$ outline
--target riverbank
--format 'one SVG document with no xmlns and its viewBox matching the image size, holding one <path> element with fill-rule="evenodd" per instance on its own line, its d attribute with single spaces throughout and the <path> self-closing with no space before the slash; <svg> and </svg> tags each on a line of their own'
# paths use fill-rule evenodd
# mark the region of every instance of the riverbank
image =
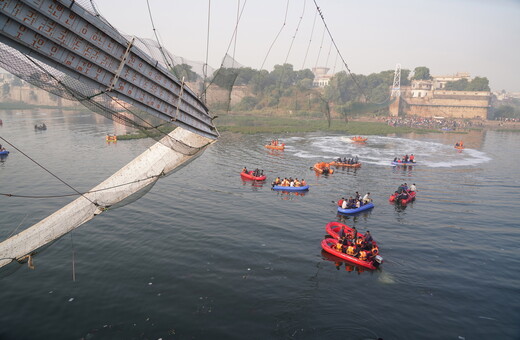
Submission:
<svg viewBox="0 0 520 340">
<path fill-rule="evenodd" d="M 388 117 L 372 117 L 366 116 L 345 120 L 334 119 L 329 122 L 326 118 L 310 118 L 249 115 L 220 115 L 215 121 L 219 132 L 230 132 L 244 134 L 270 133 L 275 134 L 324 131 L 357 135 L 383 135 L 413 133 L 423 134 L 430 133 L 443 133 L 466 134 L 471 130 L 480 130 L 487 129 L 491 130 L 520 132 L 520 123 L 516 122 L 482 121 L 480 120 L 458 125 L 463 126 L 456 129 L 443 129 L 440 125 L 433 128 L 420 125 L 415 126 L 391 125 L 387 122 Z M 131 133 L 117 136 L 118 140 L 126 140 L 153 137 L 147 134 L 138 131 Z M 165 129 L 162 133 L 167 133 L 172 130 Z M 160 136 L 160 132 L 154 136 Z"/>
<path fill-rule="evenodd" d="M 381 121 L 376 121 L 357 119 L 348 121 L 336 119 L 329 121 L 324 118 L 306 119 L 295 117 L 275 117 L 240 115 L 225 115 L 219 117 L 216 121 L 217 127 L 220 132 L 232 132 L 246 134 L 269 133 L 293 133 L 323 131 L 337 132 L 360 135 L 383 135 L 397 133 L 411 133 L 409 132 L 424 133 L 437 132 L 437 130 L 425 129 L 420 129 L 408 127 L 392 127 Z"/>
</svg>

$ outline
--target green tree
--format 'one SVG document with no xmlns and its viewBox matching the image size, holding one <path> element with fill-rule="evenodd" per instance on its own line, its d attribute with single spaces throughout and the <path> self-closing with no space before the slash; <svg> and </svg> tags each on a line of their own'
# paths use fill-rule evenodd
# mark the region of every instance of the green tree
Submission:
<svg viewBox="0 0 520 340">
<path fill-rule="evenodd" d="M 429 68 L 422 66 L 420 67 L 416 67 L 414 70 L 414 75 L 412 79 L 417 80 L 430 80 L 431 78 L 430 72 Z"/>
<path fill-rule="evenodd" d="M 260 70 L 255 74 L 251 80 L 250 84 L 253 86 L 253 90 L 255 94 L 259 94 L 264 92 L 266 88 L 275 84 L 275 83 L 269 76 L 269 72 L 266 70 Z"/>
<path fill-rule="evenodd" d="M 409 86 L 411 83 L 409 77 L 411 71 L 407 69 L 402 69 L 401 72 L 401 76 L 400 81 L 401 79 L 400 85 L 403 86 Z"/>
<path fill-rule="evenodd" d="M 296 83 L 302 80 L 307 79 L 311 80 L 311 84 L 315 77 L 313 72 L 309 69 L 305 69 L 303 70 L 295 71 L 295 79 L 294 79 Z"/>
<path fill-rule="evenodd" d="M 463 78 L 456 81 L 451 81 L 446 83 L 445 88 L 445 90 L 456 91 L 466 91 L 469 83 L 467 79 Z"/>
<path fill-rule="evenodd" d="M 489 82 L 489 80 L 485 77 L 475 77 L 468 85 L 467 90 L 470 91 L 490 91 Z"/>
<path fill-rule="evenodd" d="M 246 85 L 250 84 L 250 83 L 253 78 L 258 72 L 257 70 L 253 70 L 252 68 L 248 67 L 244 68 L 240 68 L 239 71 L 236 81 L 235 80 L 235 85 Z"/>
<path fill-rule="evenodd" d="M 312 88 L 313 83 L 313 79 L 306 78 L 298 81 L 297 85 L 300 90 L 308 90 Z"/>
<path fill-rule="evenodd" d="M 475 77 L 472 81 L 468 81 L 466 78 L 446 83 L 445 89 L 453 91 L 490 91 L 489 84 L 489 80 L 485 77 Z"/>
</svg>

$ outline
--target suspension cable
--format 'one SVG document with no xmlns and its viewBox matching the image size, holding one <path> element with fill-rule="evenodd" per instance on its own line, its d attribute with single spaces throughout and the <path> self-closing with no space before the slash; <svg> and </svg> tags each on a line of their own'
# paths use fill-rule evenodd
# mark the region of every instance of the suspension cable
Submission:
<svg viewBox="0 0 520 340">
<path fill-rule="evenodd" d="M 264 59 L 260 68 L 260 70 L 262 70 L 266 61 L 268 56 L 269 56 L 271 50 L 278 38 L 286 24 L 287 17 L 289 5 L 289 0 L 287 0 L 286 9 L 283 23 L 281 27 L 271 45 L 269 48 L 267 53 Z"/>
<path fill-rule="evenodd" d="M 304 0 L 303 8 L 302 13 L 299 19 L 295 32 L 293 36 L 285 59 L 284 64 L 287 63 L 288 58 L 292 48 L 297 34 L 302 21 L 303 17 L 305 13 L 306 5 L 306 0 Z"/>
<path fill-rule="evenodd" d="M 225 59 L 228 54 L 234 39 L 234 38 L 237 34 L 238 30 L 238 26 L 247 2 L 247 0 L 245 0 L 241 10 L 240 15 L 236 23 L 235 28 L 229 43 L 225 54 L 223 59 L 222 60 L 220 67 L 212 78 L 212 80 L 206 85 L 205 86 L 201 94 L 201 95 L 205 95 L 208 89 L 214 82 L 216 78 L 221 71 L 222 67 L 223 69 Z"/>
<path fill-rule="evenodd" d="M 315 13 L 315 15 L 313 21 L 312 30 L 311 28 L 311 33 L 308 45 L 306 51 L 304 59 L 302 66 L 302 69 L 304 69 L 305 65 L 309 50 L 312 40 L 314 30 L 317 16 L 318 12 L 317 10 Z"/>
<path fill-rule="evenodd" d="M 211 0 L 208 0 L 208 8 L 207 29 L 206 50 L 206 56 L 205 63 L 203 67 L 203 73 L 204 78 L 203 80 L 205 85 L 207 78 L 207 72 L 208 62 L 209 50 L 210 32 L 210 28 L 211 8 Z M 204 92 L 203 98 L 205 103 L 205 101 L 206 97 Z"/>
<path fill-rule="evenodd" d="M 159 46 L 159 49 L 162 55 L 165 62 L 168 66 L 171 69 L 173 66 L 169 61 L 162 47 L 162 45 L 159 39 L 156 28 L 154 24 L 153 18 L 150 5 L 149 2 L 149 0 L 147 0 L 147 4 L 150 20 L 154 34 L 156 38 L 156 40 Z M 173 64 L 173 59 L 172 62 Z"/>
<path fill-rule="evenodd" d="M 232 65 L 234 68 L 235 58 L 236 46 L 237 38 L 238 34 L 235 34 L 234 37 L 234 42 L 232 58 L 233 58 L 233 65 Z M 240 0 L 238 0 L 237 3 L 237 13 L 236 24 L 237 26 L 239 21 L 240 15 Z"/>
<path fill-rule="evenodd" d="M 316 1 L 317 0 L 313 0 L 317 10 L 319 13 L 324 25 L 327 32 L 337 52 L 341 59 L 349 74 L 360 91 L 367 100 L 368 100 L 368 96 L 367 96 L 354 75 L 351 71 L 341 53 L 328 27 L 323 14 L 321 10 Z"/>
<path fill-rule="evenodd" d="M 83 195 L 105 191 L 113 189 L 120 187 L 129 185 L 152 179 L 161 177 L 164 174 L 160 173 L 162 174 L 156 175 L 148 176 L 144 178 L 108 187 L 95 190 L 92 190 L 77 194 L 50 195 L 20 195 L 16 194 L 0 193 L 0 195 L 9 197 L 22 198 L 41 199 L 56 198 L 69 197 L 74 196 Z"/>
<path fill-rule="evenodd" d="M 323 45 L 323 43 L 325 35 L 325 27 L 324 27 L 320 44 L 316 61 L 315 66 L 316 69 L 318 66 L 319 61 Z"/>
</svg>

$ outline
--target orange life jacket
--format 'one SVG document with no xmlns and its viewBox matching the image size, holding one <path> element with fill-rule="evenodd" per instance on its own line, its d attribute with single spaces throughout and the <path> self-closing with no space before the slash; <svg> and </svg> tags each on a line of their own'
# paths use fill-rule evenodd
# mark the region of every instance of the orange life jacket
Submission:
<svg viewBox="0 0 520 340">
<path fill-rule="evenodd" d="M 363 250 L 361 251 L 360 251 L 359 255 L 359 259 L 364 261 L 367 260 L 367 252 Z"/>
<path fill-rule="evenodd" d="M 354 255 L 355 253 L 355 248 L 353 246 L 349 246 L 347 249 L 347 254 L 350 255 Z"/>
</svg>

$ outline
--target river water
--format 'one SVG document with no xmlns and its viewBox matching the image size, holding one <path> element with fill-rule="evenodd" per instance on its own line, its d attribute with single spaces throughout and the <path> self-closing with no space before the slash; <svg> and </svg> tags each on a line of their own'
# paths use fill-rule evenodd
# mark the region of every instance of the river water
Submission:
<svg viewBox="0 0 520 340">
<path fill-rule="evenodd" d="M 34 258 L 35 270 L 15 263 L 0 272 L 0 339 L 378 339 L 520 339 L 520 267 L 518 203 L 520 199 L 520 133 L 472 131 L 464 135 L 444 133 L 420 135 L 370 136 L 366 144 L 351 143 L 347 135 L 322 133 L 277 136 L 226 134 L 200 157 L 177 172 L 160 180 L 147 194 L 131 204 L 108 211 L 52 244 Z M 0 111 L 0 136 L 15 146 L 1 142 L 12 153 L 0 160 L 0 193 L 33 197 L 0 196 L 0 239 L 33 225 L 76 197 L 46 197 L 72 194 L 72 190 L 41 168 L 35 161 L 79 191 L 87 191 L 145 150 L 153 140 L 105 142 L 106 133 L 123 133 L 122 128 L 95 114 L 36 110 L 28 112 Z M 321 252 L 320 243 L 325 234 L 325 223 L 339 220 L 363 232 L 369 229 L 379 244 L 384 263 L 377 271 L 363 270 Z M 305 178 L 312 187 L 304 196 L 270 191 L 270 185 L 240 180 L 239 172 L 243 167 L 264 169 L 269 181 L 277 176 Z M 333 201 L 356 192 L 370 192 L 376 208 L 358 216 L 338 216 Z M 328 176 L 317 176 L 308 168 L 318 161 L 328 161 L 338 156 L 358 155 L 363 165 L 358 171 L 339 170 Z M 389 203 L 387 198 L 403 181 L 418 186 L 417 200 L 403 210 Z M 419 165 L 405 168 L 389 166 L 391 159 L 414 152 Z M 275 152 L 263 148 L 267 140 L 278 137 L 288 145 L 285 151 Z M 462 138 L 467 148 L 459 153 L 452 145 Z M 34 131 L 34 123 L 46 122 L 47 131 Z"/>
</svg>

